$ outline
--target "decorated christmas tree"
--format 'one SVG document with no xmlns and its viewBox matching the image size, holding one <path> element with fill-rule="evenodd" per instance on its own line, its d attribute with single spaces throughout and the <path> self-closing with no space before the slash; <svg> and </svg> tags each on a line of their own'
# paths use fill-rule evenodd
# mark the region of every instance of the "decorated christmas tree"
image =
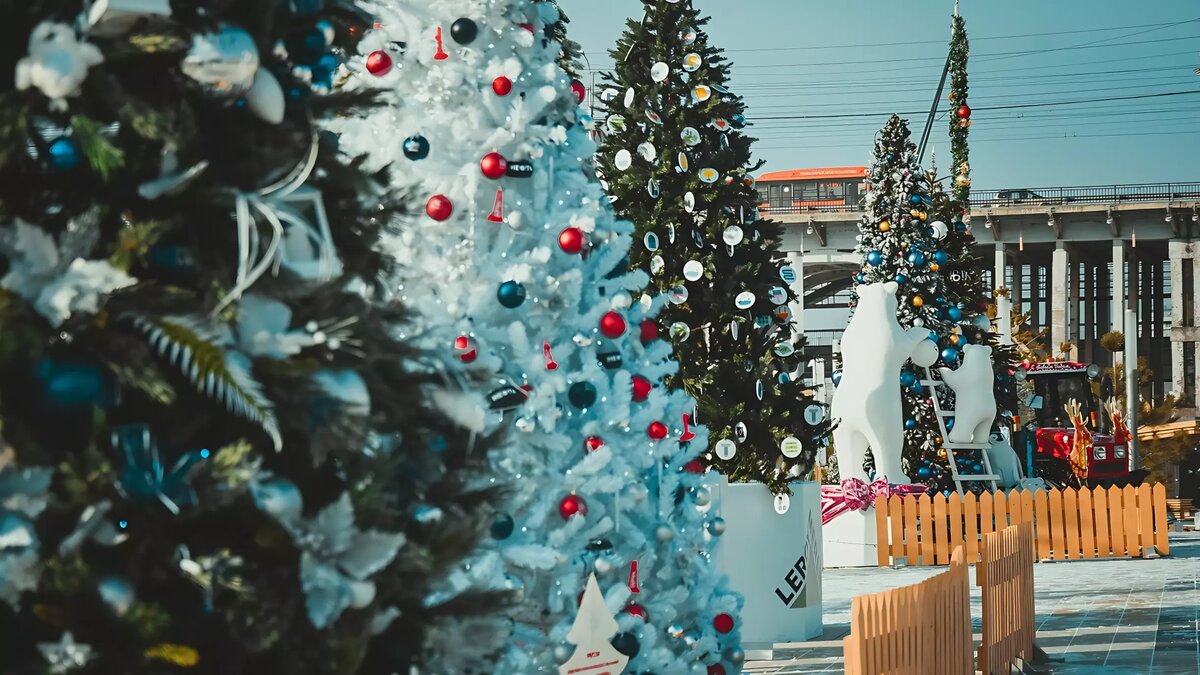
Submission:
<svg viewBox="0 0 1200 675">
<path fill-rule="evenodd" d="M 519 485 L 513 500 L 494 518 L 493 537 L 463 582 L 485 585 L 498 567 L 525 596 L 520 608 L 496 618 L 494 631 L 462 635 L 461 652 L 470 653 L 498 635 L 506 649 L 499 659 L 467 665 L 464 658 L 432 672 L 551 673 L 573 656 L 574 646 L 568 639 L 586 581 L 593 571 L 621 628 L 611 643 L 629 658 L 629 673 L 733 672 L 741 661 L 737 623 L 740 598 L 726 590 L 709 553 L 725 522 L 707 512 L 711 498 L 699 474 L 706 433 L 687 424 L 692 402 L 662 384 L 677 368 L 652 319 L 663 302 L 642 294 L 648 276 L 625 268 L 633 226 L 613 218 L 594 174 L 590 121 L 578 104 L 586 93 L 556 63 L 563 51 L 553 29 L 562 19 L 554 4 L 529 0 L 414 1 L 377 3 L 378 28 L 365 37 L 353 86 L 386 92 L 392 106 L 365 120 L 336 127 L 350 153 L 370 152 L 367 169 L 391 165 L 395 170 L 395 187 L 424 205 L 424 212 L 398 217 L 389 247 L 400 258 L 394 284 L 400 298 L 418 303 L 424 318 L 409 338 L 444 355 L 443 370 L 471 382 L 481 381 L 479 429 L 507 431 L 509 440 L 489 455 L 496 470 Z"/>
<path fill-rule="evenodd" d="M 898 321 L 903 328 L 924 327 L 939 344 L 940 356 L 935 366 L 955 366 L 959 360 L 962 338 L 956 323 L 961 317 L 961 310 L 949 300 L 940 267 L 950 260 L 943 243 L 949 234 L 946 224 L 930 219 L 930 187 L 927 175 L 920 168 L 907 124 L 900 117 L 892 116 L 877 137 L 869 177 L 870 184 L 856 252 L 862 256 L 862 268 L 854 277 L 856 285 L 893 281 L 898 284 Z M 949 474 L 939 457 L 941 441 L 939 427 L 928 388 L 921 385 L 926 373 L 910 363 L 899 374 L 902 386 L 905 434 L 905 471 L 915 482 L 932 483 Z"/>
<path fill-rule="evenodd" d="M 4 673 L 354 673 L 362 663 L 380 664 L 374 672 L 407 672 L 425 650 L 429 630 L 491 605 L 496 596 L 458 595 L 450 605 L 434 596 L 486 527 L 493 488 L 471 488 L 484 443 L 428 403 L 441 384 L 416 367 L 423 355 L 393 338 L 410 319 L 401 304 L 377 302 L 390 260 L 376 251 L 382 224 L 397 209 L 387 187 L 343 160 L 334 137 L 314 127 L 315 118 L 350 113 L 365 97 L 328 96 L 339 61 L 371 24 L 346 1 L 154 0 L 97 2 L 2 0 L 0 20 L 5 35 L 0 84 L 0 443 L 0 660 Z"/>
<path fill-rule="evenodd" d="M 989 314 L 994 314 L 994 291 L 1004 285 L 1004 279 L 995 279 L 989 289 L 985 274 L 989 267 L 988 261 L 973 250 L 977 243 L 970 225 L 970 203 L 969 130 L 971 126 L 971 111 L 967 102 L 968 90 L 967 68 L 969 48 L 964 19 L 957 14 L 953 17 L 950 56 L 951 91 L 948 96 L 950 102 L 949 131 L 952 161 L 949 194 L 942 186 L 934 170 L 930 177 L 932 202 L 929 212 L 934 220 L 942 223 L 948 233 L 942 245 L 949 258 L 940 268 L 945 279 L 948 300 L 960 311 L 957 321 L 960 334 L 969 344 L 984 344 L 992 347 L 995 378 L 995 393 L 999 417 L 1009 417 L 1017 410 L 1016 384 L 1009 371 L 1016 360 L 1016 352 L 1009 346 L 1001 345 L 998 327 L 993 327 Z"/>
<path fill-rule="evenodd" d="M 652 291 L 671 300 L 657 322 L 674 347 L 681 369 L 668 383 L 698 400 L 694 420 L 710 428 L 707 462 L 736 481 L 763 481 L 776 493 L 788 492 L 787 482 L 809 472 L 830 431 L 824 408 L 803 392 L 803 339 L 794 333 L 788 304 L 795 300 L 789 284 L 795 274 L 779 251 L 782 225 L 757 218 L 757 195 L 750 173 L 762 165 L 751 160 L 752 139 L 745 131 L 744 102 L 727 88 L 729 64 L 702 29 L 708 22 L 692 4 L 661 1 L 647 2 L 642 20 L 631 20 L 612 52 L 616 72 L 606 75 L 602 97 L 607 115 L 599 162 L 618 215 L 635 222 L 637 232 L 629 266 L 650 274 Z"/>
</svg>

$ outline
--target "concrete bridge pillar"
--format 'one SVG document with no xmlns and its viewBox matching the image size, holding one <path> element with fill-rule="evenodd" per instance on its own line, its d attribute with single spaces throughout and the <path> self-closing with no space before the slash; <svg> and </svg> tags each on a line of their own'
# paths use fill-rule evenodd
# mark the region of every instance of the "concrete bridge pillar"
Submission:
<svg viewBox="0 0 1200 675">
<path fill-rule="evenodd" d="M 1124 315 L 1126 304 L 1126 293 L 1125 289 L 1126 269 L 1125 242 L 1120 239 L 1114 239 L 1112 245 L 1111 304 L 1110 331 L 1123 331 Z"/>
<path fill-rule="evenodd" d="M 1200 311 L 1196 306 L 1200 298 L 1200 242 L 1183 240 L 1170 240 L 1168 244 L 1168 256 L 1170 261 L 1171 277 L 1170 295 L 1171 299 L 1170 331 L 1172 392 L 1177 396 L 1191 401 L 1191 407 L 1200 407 L 1195 401 L 1200 390 L 1200 368 L 1197 363 L 1198 342 L 1200 342 L 1200 319 L 1197 315 Z"/>
<path fill-rule="evenodd" d="M 805 331 L 804 311 L 805 307 L 804 295 L 805 291 L 805 283 L 803 257 L 803 252 L 788 252 L 787 256 L 789 263 L 796 273 L 796 280 L 789 285 L 797 299 L 791 306 L 796 335 L 802 336 Z"/>
</svg>

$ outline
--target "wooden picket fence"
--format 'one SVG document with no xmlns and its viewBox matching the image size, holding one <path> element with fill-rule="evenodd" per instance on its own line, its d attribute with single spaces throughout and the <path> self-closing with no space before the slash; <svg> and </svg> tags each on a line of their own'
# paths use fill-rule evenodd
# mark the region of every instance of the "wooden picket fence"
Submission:
<svg viewBox="0 0 1200 675">
<path fill-rule="evenodd" d="M 1068 560 L 1148 555 L 1154 549 L 1160 556 L 1169 554 L 1165 486 L 1148 484 L 1137 487 L 1087 488 L 1028 492 L 966 494 L 905 496 L 879 497 L 875 504 L 879 566 L 889 566 L 903 561 L 908 565 L 946 565 L 955 547 L 963 544 L 967 564 L 979 561 L 981 536 L 1029 521 L 1034 527 L 1037 560 Z"/>
<path fill-rule="evenodd" d="M 967 565 L 961 545 L 952 552 L 947 570 L 918 584 L 853 598 L 851 611 L 852 619 L 850 633 L 843 640 L 845 674 L 851 675 L 961 675 L 974 672 L 970 608 L 970 595 Z"/>
<path fill-rule="evenodd" d="M 1035 558 L 1033 522 L 1024 522 L 1007 528 L 1000 532 L 989 533 L 983 536 L 980 562 L 976 568 L 977 585 L 981 588 L 981 641 L 978 657 L 978 669 L 986 675 L 1007 675 L 1018 661 L 1030 662 L 1034 659 L 1035 620 L 1033 563 Z"/>
</svg>

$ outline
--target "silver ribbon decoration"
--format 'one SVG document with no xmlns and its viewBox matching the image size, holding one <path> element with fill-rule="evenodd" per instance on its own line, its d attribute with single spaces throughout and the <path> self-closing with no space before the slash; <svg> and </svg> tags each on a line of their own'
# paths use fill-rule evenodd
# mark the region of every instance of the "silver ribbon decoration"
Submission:
<svg viewBox="0 0 1200 675">
<path fill-rule="evenodd" d="M 235 286 L 225 295 L 212 312 L 214 316 L 235 301 L 270 269 L 275 273 L 284 261 L 284 253 L 280 248 L 287 226 L 300 228 L 303 234 L 318 248 L 319 277 L 326 279 L 331 278 L 337 266 L 336 253 L 328 221 L 319 192 L 312 190 L 304 194 L 304 198 L 312 203 L 318 223 L 314 225 L 306 220 L 288 202 L 305 184 L 315 168 L 319 150 L 317 137 L 314 133 L 307 158 L 289 176 L 278 183 L 253 193 L 239 192 L 235 193 L 235 210 L 238 244 L 238 266 Z M 258 216 L 270 227 L 271 237 L 264 252 L 260 255 L 261 240 L 258 228 Z"/>
</svg>

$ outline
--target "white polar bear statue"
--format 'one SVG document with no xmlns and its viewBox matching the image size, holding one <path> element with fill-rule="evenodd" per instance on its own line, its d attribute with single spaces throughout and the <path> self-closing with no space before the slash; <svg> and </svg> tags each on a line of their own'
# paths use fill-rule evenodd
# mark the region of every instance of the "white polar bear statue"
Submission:
<svg viewBox="0 0 1200 675">
<path fill-rule="evenodd" d="M 989 442 L 991 428 L 996 416 L 996 402 L 994 392 L 994 379 L 991 347 L 968 344 L 963 347 L 963 362 L 957 370 L 946 368 L 938 369 L 943 380 L 955 393 L 954 424 L 946 438 L 950 444 L 983 444 Z"/>
<path fill-rule="evenodd" d="M 842 338 L 843 365 L 839 384 L 831 402 L 831 417 L 839 421 L 834 431 L 835 450 L 841 478 L 869 479 L 862 467 L 869 447 L 874 457 L 876 476 L 897 484 L 911 482 L 902 470 L 901 458 L 904 442 L 903 416 L 899 375 L 904 363 L 911 358 L 919 366 L 928 367 L 937 360 L 937 344 L 928 339 L 929 331 L 923 328 L 903 329 L 897 321 L 897 282 L 860 285 L 856 290 L 859 297 L 858 305 Z"/>
</svg>

